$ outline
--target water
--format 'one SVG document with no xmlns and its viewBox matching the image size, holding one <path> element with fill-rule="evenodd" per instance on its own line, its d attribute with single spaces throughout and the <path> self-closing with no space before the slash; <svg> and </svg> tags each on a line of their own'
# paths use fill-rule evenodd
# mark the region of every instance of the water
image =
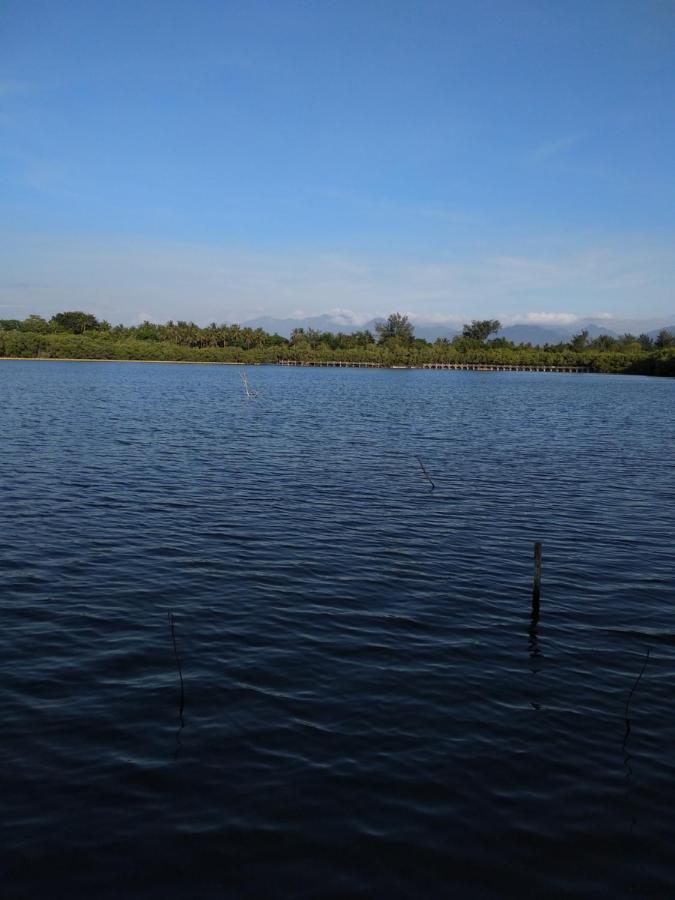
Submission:
<svg viewBox="0 0 675 900">
<path fill-rule="evenodd" d="M 261 396 L 246 402 L 237 368 L 169 365 L 0 362 L 1 769 L 3 893 L 9 897 L 334 897 L 675 896 L 672 836 L 674 788 L 675 564 L 673 517 L 675 494 L 675 381 L 640 378 L 566 375 L 250 368 L 249 381 Z M 541 620 L 530 621 L 532 543 L 544 544 Z M 179 719 L 180 685 L 168 618 L 171 611 L 184 682 L 184 728 Z"/>
</svg>

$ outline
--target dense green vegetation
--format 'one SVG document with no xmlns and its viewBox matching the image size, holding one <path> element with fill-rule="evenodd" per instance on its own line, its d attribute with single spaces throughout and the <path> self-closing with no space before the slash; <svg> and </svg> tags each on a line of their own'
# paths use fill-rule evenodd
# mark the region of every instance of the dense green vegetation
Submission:
<svg viewBox="0 0 675 900">
<path fill-rule="evenodd" d="M 476 321 L 464 326 L 463 334 L 451 340 L 439 339 L 432 343 L 415 337 L 413 327 L 406 316 L 395 313 L 377 327 L 377 336 L 366 330 L 348 334 L 295 329 L 289 339 L 257 329 L 214 323 L 202 328 L 191 322 L 143 323 L 137 326 L 112 325 L 82 311 L 66 311 L 47 319 L 32 314 L 23 320 L 0 320 L 0 357 L 140 360 L 248 363 L 275 363 L 280 360 L 369 362 L 384 365 L 420 365 L 437 362 L 478 363 L 505 365 L 586 366 L 597 372 L 604 372 L 675 376 L 675 336 L 664 329 L 654 341 L 646 335 L 601 336 L 591 341 L 585 330 L 565 343 L 538 347 L 527 344 L 516 345 L 502 338 L 487 339 L 500 330 L 500 324 L 497 320 Z"/>
</svg>

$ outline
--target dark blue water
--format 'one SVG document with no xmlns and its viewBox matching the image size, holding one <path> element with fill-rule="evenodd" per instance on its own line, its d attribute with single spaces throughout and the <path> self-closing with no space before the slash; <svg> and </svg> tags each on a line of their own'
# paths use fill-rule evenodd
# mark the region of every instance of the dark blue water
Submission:
<svg viewBox="0 0 675 900">
<path fill-rule="evenodd" d="M 672 838 L 675 795 L 675 381 L 632 377 L 400 371 L 248 369 L 258 399 L 245 401 L 238 368 L 169 365 L 0 362 L 0 671 L 2 690 L 0 749 L 3 895 L 9 897 L 322 897 L 675 896 Z M 530 621 L 532 544 L 543 541 L 543 590 L 539 623 Z M 182 728 L 179 678 L 168 617 L 171 611 L 184 682 Z"/>
</svg>

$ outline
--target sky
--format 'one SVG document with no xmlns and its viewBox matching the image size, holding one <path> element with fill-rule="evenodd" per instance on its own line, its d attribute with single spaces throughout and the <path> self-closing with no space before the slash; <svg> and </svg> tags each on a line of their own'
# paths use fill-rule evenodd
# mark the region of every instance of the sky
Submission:
<svg viewBox="0 0 675 900">
<path fill-rule="evenodd" d="M 4 0 L 0 6 L 0 319 L 82 308 L 112 322 L 152 320 L 241 321 L 262 315 L 301 316 L 335 311 L 358 322 L 397 310 L 422 320 L 455 322 L 475 318 L 552 323 L 582 319 L 675 323 L 675 0 L 268 0 L 144 0 Z"/>
</svg>

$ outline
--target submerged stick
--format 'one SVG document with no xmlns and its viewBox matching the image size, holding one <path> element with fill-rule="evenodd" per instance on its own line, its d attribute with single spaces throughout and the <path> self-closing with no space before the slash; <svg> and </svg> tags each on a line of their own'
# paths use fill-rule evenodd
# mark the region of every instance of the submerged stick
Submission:
<svg viewBox="0 0 675 900">
<path fill-rule="evenodd" d="M 180 658 L 178 653 L 175 632 L 175 618 L 173 613 L 169 613 L 168 615 L 171 631 L 173 646 L 179 675 L 180 687 L 179 716 L 181 727 L 184 726 L 183 714 L 184 708 L 184 686 Z"/>
<path fill-rule="evenodd" d="M 431 486 L 431 490 L 435 489 L 435 484 L 431 478 L 422 461 L 420 457 L 416 456 L 424 477 L 428 480 Z"/>
<path fill-rule="evenodd" d="M 532 605 L 532 616 L 538 620 L 540 608 L 541 584 L 542 547 L 541 542 L 535 542 L 534 547 L 534 571 L 533 582 Z"/>
</svg>

